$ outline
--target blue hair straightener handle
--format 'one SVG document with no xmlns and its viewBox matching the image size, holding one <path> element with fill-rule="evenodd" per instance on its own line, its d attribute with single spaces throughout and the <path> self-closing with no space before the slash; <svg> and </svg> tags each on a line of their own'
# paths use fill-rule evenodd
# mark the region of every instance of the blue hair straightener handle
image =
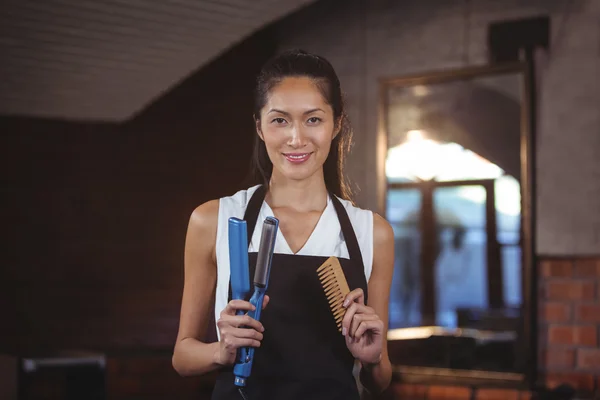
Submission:
<svg viewBox="0 0 600 400">
<path fill-rule="evenodd" d="M 230 277 L 232 293 L 232 299 L 238 299 L 247 300 L 251 290 L 249 274 L 248 253 L 247 228 L 246 221 L 233 217 L 229 219 L 229 246 L 230 268 Z M 237 314 L 239 315 L 245 312 L 240 309 Z"/>
<path fill-rule="evenodd" d="M 242 299 L 247 300 L 250 290 L 248 263 L 248 247 L 246 222 L 236 218 L 229 218 L 229 245 L 232 295 L 232 299 Z M 260 322 L 263 301 L 267 290 L 275 242 L 279 221 L 273 217 L 267 217 L 264 222 L 262 232 L 253 282 L 254 290 L 249 302 L 256 308 L 247 315 Z M 255 347 L 239 348 L 237 359 L 233 370 L 235 378 L 234 383 L 240 389 L 246 386 L 246 380 L 250 377 L 254 355 Z M 244 314 L 243 309 L 237 314 Z"/>
</svg>

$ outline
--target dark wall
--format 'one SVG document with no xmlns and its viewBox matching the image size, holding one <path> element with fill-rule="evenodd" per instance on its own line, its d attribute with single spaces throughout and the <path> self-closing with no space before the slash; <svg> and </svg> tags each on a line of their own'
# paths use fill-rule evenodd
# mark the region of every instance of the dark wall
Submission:
<svg viewBox="0 0 600 400">
<path fill-rule="evenodd" d="M 189 216 L 196 206 L 210 199 L 233 193 L 247 183 L 253 138 L 252 91 L 255 76 L 263 62 L 273 53 L 274 46 L 269 31 L 264 31 L 235 47 L 167 93 L 130 121 L 122 124 L 98 124 L 0 116 L 1 249 L 0 256 L 0 352 L 23 354 L 44 354 L 66 349 L 172 349 L 177 329 L 182 285 L 184 240 Z"/>
</svg>

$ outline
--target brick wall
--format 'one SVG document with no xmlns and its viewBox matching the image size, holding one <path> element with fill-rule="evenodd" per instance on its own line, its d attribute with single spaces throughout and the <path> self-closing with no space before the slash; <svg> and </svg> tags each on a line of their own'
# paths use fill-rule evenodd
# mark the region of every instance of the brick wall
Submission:
<svg viewBox="0 0 600 400">
<path fill-rule="evenodd" d="M 539 341 L 540 355 L 540 363 L 546 372 L 546 382 L 551 385 L 561 382 L 567 382 L 587 391 L 591 391 L 598 387 L 598 378 L 600 374 L 600 258 L 551 258 L 542 260 L 540 267 Z"/>
<path fill-rule="evenodd" d="M 396 399 L 401 400 L 476 400 L 529 400 L 532 396 L 530 392 L 510 389 L 486 388 L 473 388 L 453 386 L 435 386 L 396 384 L 389 389 L 385 395 L 386 400 Z"/>
<path fill-rule="evenodd" d="M 600 257 L 572 258 L 565 257 L 559 258 L 544 257 L 539 264 L 539 313 L 538 317 L 539 377 L 538 385 L 541 390 L 551 390 L 562 384 L 570 385 L 586 399 L 600 394 Z M 385 395 L 385 399 L 422 399 L 426 400 L 445 399 L 479 399 L 518 400 L 531 398 L 531 392 L 510 389 L 465 387 L 457 386 L 430 386 L 393 383 Z"/>
</svg>

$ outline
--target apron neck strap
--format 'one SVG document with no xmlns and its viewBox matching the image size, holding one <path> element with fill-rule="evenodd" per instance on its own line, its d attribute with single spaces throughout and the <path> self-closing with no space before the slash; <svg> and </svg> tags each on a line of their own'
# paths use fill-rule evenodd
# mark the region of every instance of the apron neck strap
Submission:
<svg viewBox="0 0 600 400">
<path fill-rule="evenodd" d="M 364 268 L 364 263 L 356 235 L 345 208 L 337 197 L 332 193 L 328 193 L 331 199 L 336 212 L 351 260 L 358 263 Z M 264 185 L 260 185 L 253 194 L 248 204 L 244 215 L 244 219 L 247 224 L 247 228 L 248 246 L 249 246 L 266 193 L 266 189 Z"/>
<path fill-rule="evenodd" d="M 252 237 L 257 221 L 266 193 L 264 185 L 260 185 L 255 191 L 252 196 L 249 202 L 245 211 L 244 218 L 247 224 L 247 235 L 248 245 L 249 247 Z"/>
</svg>

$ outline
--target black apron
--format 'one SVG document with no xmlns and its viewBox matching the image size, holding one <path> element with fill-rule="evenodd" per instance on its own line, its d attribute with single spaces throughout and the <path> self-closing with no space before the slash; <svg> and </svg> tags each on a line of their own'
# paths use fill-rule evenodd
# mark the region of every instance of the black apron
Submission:
<svg viewBox="0 0 600 400">
<path fill-rule="evenodd" d="M 357 385 L 353 375 L 354 358 L 346 346 L 345 339 L 337 327 L 315 270 L 329 257 L 282 254 L 275 253 L 273 257 L 267 293 L 270 297 L 270 302 L 261 315 L 261 322 L 265 329 L 261 347 L 256 349 L 251 373 L 244 390 L 249 400 L 293 400 L 297 399 L 332 400 L 359 400 Z M 349 253 L 350 259 L 339 258 L 350 289 L 362 288 L 365 294 L 365 304 L 367 299 L 367 286 L 361 253 L 356 236 L 345 209 L 337 197 L 330 194 Z M 220 370 L 212 395 L 212 400 L 242 400 L 234 384 L 233 367 Z M 248 241 L 250 242 L 265 195 L 265 186 L 260 186 L 249 201 L 244 217 L 248 227 Z M 249 254 L 250 276 L 252 280 L 258 254 L 253 252 Z M 227 299 L 231 300 L 231 287 Z"/>
</svg>

